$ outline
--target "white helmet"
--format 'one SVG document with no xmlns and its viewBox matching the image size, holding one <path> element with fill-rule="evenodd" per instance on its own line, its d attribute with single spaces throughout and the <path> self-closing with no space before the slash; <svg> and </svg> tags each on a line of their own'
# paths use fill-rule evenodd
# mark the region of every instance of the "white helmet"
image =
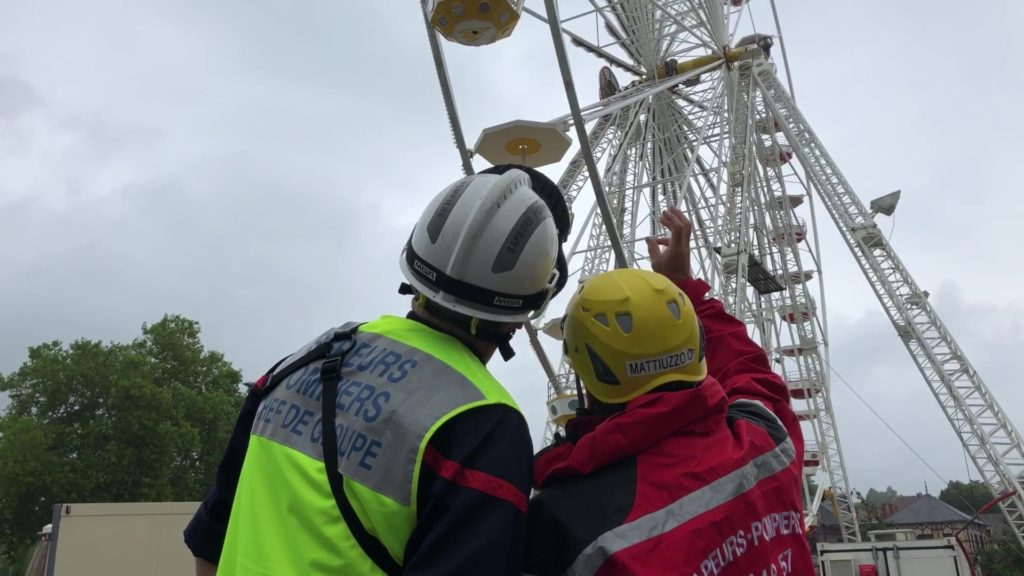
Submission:
<svg viewBox="0 0 1024 576">
<path fill-rule="evenodd" d="M 501 174 L 478 174 L 465 177 L 450 185 L 433 199 L 421 216 L 403 252 L 400 264 L 403 273 L 414 289 L 439 306 L 470 317 L 498 322 L 522 322 L 542 313 L 555 291 L 559 275 L 555 265 L 560 246 L 558 229 L 546 202 L 532 189 L 530 176 L 521 170 L 511 169 Z"/>
</svg>

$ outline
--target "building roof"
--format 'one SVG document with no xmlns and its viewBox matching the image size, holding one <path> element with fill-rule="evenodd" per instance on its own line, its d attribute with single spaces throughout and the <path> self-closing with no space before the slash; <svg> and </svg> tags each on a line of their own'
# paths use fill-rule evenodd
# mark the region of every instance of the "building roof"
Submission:
<svg viewBox="0 0 1024 576">
<path fill-rule="evenodd" d="M 896 512 L 885 519 L 884 523 L 897 526 L 905 525 L 960 523 L 967 523 L 972 517 L 929 494 L 915 496 L 910 503 L 906 504 Z M 975 519 L 975 523 L 981 523 Z"/>
<path fill-rule="evenodd" d="M 895 511 L 901 510 L 921 496 L 921 494 L 914 496 L 898 496 L 893 500 L 892 504 L 894 507 Z"/>
</svg>

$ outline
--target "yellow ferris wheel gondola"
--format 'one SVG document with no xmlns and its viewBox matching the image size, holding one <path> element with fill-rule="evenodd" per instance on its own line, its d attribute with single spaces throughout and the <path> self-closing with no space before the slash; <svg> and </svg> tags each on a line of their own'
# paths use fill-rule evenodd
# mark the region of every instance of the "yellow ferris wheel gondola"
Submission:
<svg viewBox="0 0 1024 576">
<path fill-rule="evenodd" d="M 468 46 L 481 46 L 493 43 L 510 35 L 519 21 L 525 0 L 432 0 L 428 14 L 431 26 L 449 41 Z"/>
</svg>

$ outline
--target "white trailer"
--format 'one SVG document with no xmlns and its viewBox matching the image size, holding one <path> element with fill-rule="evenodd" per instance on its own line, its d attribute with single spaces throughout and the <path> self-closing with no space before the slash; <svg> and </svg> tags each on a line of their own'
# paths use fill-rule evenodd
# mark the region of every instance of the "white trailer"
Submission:
<svg viewBox="0 0 1024 576">
<path fill-rule="evenodd" d="M 61 504 L 54 507 L 53 521 L 40 532 L 40 541 L 35 551 L 26 576 L 175 576 L 194 573 L 194 560 L 183 542 L 183 530 L 198 507 L 198 502 Z"/>
<path fill-rule="evenodd" d="M 884 537 L 870 542 L 833 543 L 818 543 L 819 572 L 821 576 L 970 576 L 974 573 L 962 549 L 954 538 L 919 540 L 889 539 Z"/>
</svg>

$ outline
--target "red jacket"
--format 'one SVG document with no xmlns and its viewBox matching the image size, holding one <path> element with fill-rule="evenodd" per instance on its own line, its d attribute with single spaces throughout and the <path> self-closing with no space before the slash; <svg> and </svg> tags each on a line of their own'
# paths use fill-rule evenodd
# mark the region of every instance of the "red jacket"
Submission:
<svg viewBox="0 0 1024 576">
<path fill-rule="evenodd" d="M 771 369 L 766 353 L 748 337 L 745 325 L 725 312 L 719 301 L 705 298 L 710 287 L 698 279 L 679 283 L 694 304 L 705 329 L 709 377 L 695 388 L 647 393 L 628 403 L 624 410 L 592 424 L 593 418 L 573 420 L 568 439 L 543 450 L 535 459 L 534 480 L 538 492 L 529 505 L 525 573 L 541 576 L 560 574 L 634 574 L 704 576 L 752 576 L 813 575 L 814 570 L 804 531 L 801 486 L 803 442 L 799 423 L 790 406 L 787 385 Z"/>
</svg>

